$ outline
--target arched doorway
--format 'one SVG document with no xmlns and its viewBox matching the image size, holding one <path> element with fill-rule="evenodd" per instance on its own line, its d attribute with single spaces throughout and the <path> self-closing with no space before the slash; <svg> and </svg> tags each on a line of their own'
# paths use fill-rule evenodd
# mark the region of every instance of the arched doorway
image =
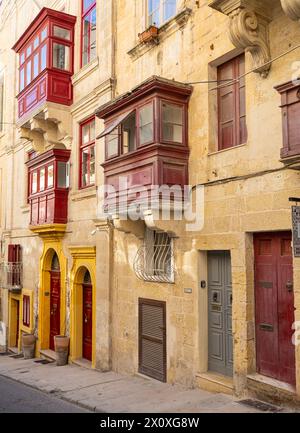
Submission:
<svg viewBox="0 0 300 433">
<path fill-rule="evenodd" d="M 54 337 L 60 334 L 60 300 L 61 294 L 60 279 L 61 281 L 60 265 L 58 257 L 56 253 L 54 253 L 51 264 L 50 279 L 50 346 L 51 351 L 55 349 L 54 344 Z"/>
<path fill-rule="evenodd" d="M 93 335 L 93 298 L 92 283 L 90 274 L 88 270 L 86 270 L 83 280 L 82 289 L 82 300 L 83 298 L 82 307 L 82 357 L 87 360 L 92 361 Z"/>
</svg>

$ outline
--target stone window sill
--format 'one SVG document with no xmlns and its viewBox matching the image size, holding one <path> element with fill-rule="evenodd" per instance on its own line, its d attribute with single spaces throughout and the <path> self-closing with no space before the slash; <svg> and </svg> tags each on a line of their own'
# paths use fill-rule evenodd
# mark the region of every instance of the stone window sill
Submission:
<svg viewBox="0 0 300 433">
<path fill-rule="evenodd" d="M 220 150 L 215 151 L 211 152 L 208 153 L 208 156 L 214 156 L 219 154 L 223 154 L 223 153 L 235 150 L 245 147 L 247 144 L 248 143 L 244 143 L 237 146 L 234 146 L 226 149 Z"/>
<path fill-rule="evenodd" d="M 80 69 L 77 73 L 73 75 L 72 79 L 72 83 L 74 86 L 91 74 L 92 72 L 98 68 L 99 64 L 99 57 L 96 57 L 96 58 L 86 65 Z"/>
<path fill-rule="evenodd" d="M 182 29 L 187 23 L 193 11 L 189 8 L 185 8 L 180 11 L 177 15 L 172 18 L 159 27 L 157 39 L 149 42 L 140 42 L 127 53 L 130 57 L 134 60 L 140 57 L 150 50 L 154 47 L 158 45 L 162 42 L 171 34 L 179 29 Z"/>
</svg>

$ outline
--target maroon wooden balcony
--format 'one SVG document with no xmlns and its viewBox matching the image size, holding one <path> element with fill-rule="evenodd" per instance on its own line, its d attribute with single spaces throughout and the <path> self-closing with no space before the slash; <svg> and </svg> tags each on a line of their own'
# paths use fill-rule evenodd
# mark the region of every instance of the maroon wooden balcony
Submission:
<svg viewBox="0 0 300 433">
<path fill-rule="evenodd" d="M 15 52 L 19 54 L 19 93 L 17 97 L 18 101 L 18 119 L 27 118 L 30 112 L 42 105 L 45 101 L 61 104 L 68 106 L 72 104 L 73 96 L 71 77 L 73 73 L 74 43 L 74 29 L 76 18 L 68 14 L 46 8 L 43 8 L 35 19 L 16 43 L 13 48 Z"/>
<path fill-rule="evenodd" d="M 188 103 L 192 90 L 191 86 L 157 77 L 152 77 L 128 93 L 105 105 L 98 110 L 97 115 L 105 121 L 105 129 L 98 138 L 105 137 L 106 159 L 103 165 L 105 177 L 105 184 L 112 189 L 106 193 L 105 202 L 105 210 L 110 214 L 127 208 L 130 203 L 137 200 L 146 207 L 152 207 L 154 202 L 158 205 L 163 194 L 157 192 L 159 187 L 166 185 L 171 187 L 176 185 L 181 193 L 181 202 L 183 197 L 184 186 L 188 184 L 188 160 L 189 156 L 188 139 Z"/>
<path fill-rule="evenodd" d="M 30 214 L 30 226 L 36 226 L 50 224 L 66 224 L 68 217 L 68 203 L 69 181 L 69 169 L 68 163 L 70 156 L 70 151 L 66 150 L 54 149 L 29 160 L 27 164 L 29 171 L 29 192 Z"/>
</svg>

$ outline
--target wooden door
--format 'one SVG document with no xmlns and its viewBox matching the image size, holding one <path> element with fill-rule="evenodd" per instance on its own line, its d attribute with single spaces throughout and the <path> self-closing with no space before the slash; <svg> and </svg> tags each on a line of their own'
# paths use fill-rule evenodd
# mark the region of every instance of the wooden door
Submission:
<svg viewBox="0 0 300 433">
<path fill-rule="evenodd" d="M 292 343 L 294 315 L 293 271 L 291 243 L 292 239 L 290 231 L 283 233 L 274 233 L 258 234 L 254 236 L 255 262 L 255 296 L 256 318 L 256 337 L 257 371 L 262 374 L 295 385 L 295 348 Z"/>
<path fill-rule="evenodd" d="M 228 376 L 233 376 L 233 350 L 232 327 L 232 299 L 231 262 L 230 252 L 225 251 L 219 252 L 208 252 L 208 340 L 209 344 L 208 351 L 208 366 L 209 370 L 215 372 Z"/>
<path fill-rule="evenodd" d="M 92 337 L 93 333 L 92 328 L 93 328 L 92 315 L 92 284 L 83 284 L 83 335 L 82 339 L 83 343 L 83 348 L 82 350 L 83 354 L 83 358 L 88 359 L 86 360 L 92 361 Z"/>
<path fill-rule="evenodd" d="M 146 375 L 166 383 L 166 303 L 152 300 L 140 299 L 139 302 L 139 372 Z"/>
<path fill-rule="evenodd" d="M 51 271 L 50 282 L 50 349 L 55 350 L 54 342 L 54 338 L 56 335 L 60 335 L 60 271 Z"/>
</svg>

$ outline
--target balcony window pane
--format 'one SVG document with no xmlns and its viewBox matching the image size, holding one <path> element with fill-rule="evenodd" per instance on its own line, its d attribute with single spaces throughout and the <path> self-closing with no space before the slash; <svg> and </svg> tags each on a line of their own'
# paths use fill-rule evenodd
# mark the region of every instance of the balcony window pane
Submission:
<svg viewBox="0 0 300 433">
<path fill-rule="evenodd" d="M 68 183 L 67 176 L 67 163 L 59 161 L 58 164 L 58 171 L 57 176 L 58 174 L 57 183 L 58 188 L 67 188 Z"/>
<path fill-rule="evenodd" d="M 87 124 L 82 127 L 82 144 L 86 144 L 89 143 L 90 139 L 90 123 Z"/>
<path fill-rule="evenodd" d="M 48 174 L 47 179 L 48 177 L 47 184 L 48 188 L 53 188 L 54 182 L 54 169 L 53 165 L 49 165 L 51 166 L 48 166 Z"/>
<path fill-rule="evenodd" d="M 183 143 L 183 107 L 171 104 L 163 103 L 162 108 L 162 124 L 163 140 L 179 143 Z"/>
<path fill-rule="evenodd" d="M 20 56 L 20 64 L 22 65 L 24 63 L 25 59 L 25 55 L 23 52 Z"/>
<path fill-rule="evenodd" d="M 164 21 L 166 21 L 173 17 L 176 13 L 176 0 L 165 0 L 164 3 Z"/>
<path fill-rule="evenodd" d="M 95 2 L 95 0 L 84 0 L 83 5 L 83 12 L 86 12 Z"/>
<path fill-rule="evenodd" d="M 127 120 L 126 120 L 122 123 L 123 139 L 123 153 L 127 153 L 135 150 L 136 148 L 136 111 L 129 116 Z"/>
<path fill-rule="evenodd" d="M 39 53 L 37 53 L 36 55 L 35 53 L 34 60 L 34 69 L 33 78 L 36 78 L 38 76 L 39 72 Z"/>
<path fill-rule="evenodd" d="M 153 105 L 149 104 L 140 109 L 139 113 L 140 117 L 140 122 L 139 120 L 140 128 L 140 144 L 142 145 L 149 142 L 153 141 Z"/>
<path fill-rule="evenodd" d="M 95 148 L 94 146 L 90 148 L 90 176 L 89 183 L 91 184 L 95 184 Z"/>
<path fill-rule="evenodd" d="M 32 51 L 32 45 L 31 45 L 27 48 L 26 52 L 26 56 L 29 57 L 31 55 Z"/>
<path fill-rule="evenodd" d="M 40 170 L 40 186 L 39 191 L 44 191 L 45 189 L 45 168 L 44 168 Z"/>
<path fill-rule="evenodd" d="M 82 168 L 81 166 L 82 173 L 81 187 L 85 187 L 89 184 L 88 179 L 88 169 L 89 153 L 89 149 L 86 149 L 82 151 Z"/>
<path fill-rule="evenodd" d="M 94 141 L 95 139 L 95 120 L 94 120 L 90 122 L 90 141 Z"/>
<path fill-rule="evenodd" d="M 70 30 L 57 26 L 54 26 L 54 36 L 62 39 L 69 40 L 71 39 L 71 34 Z"/>
<path fill-rule="evenodd" d="M 41 34 L 41 41 L 45 40 L 47 36 L 47 27 L 44 29 L 43 30 Z"/>
<path fill-rule="evenodd" d="M 107 158 L 114 157 L 112 156 L 117 156 L 119 153 L 119 137 L 118 128 L 116 128 L 107 138 Z"/>
<path fill-rule="evenodd" d="M 47 45 L 44 45 L 41 50 L 41 71 L 43 71 L 47 66 Z"/>
<path fill-rule="evenodd" d="M 29 61 L 26 66 L 26 85 L 28 85 L 31 81 L 31 61 Z"/>
<path fill-rule="evenodd" d="M 69 71 L 70 69 L 70 49 L 68 46 L 56 43 L 54 43 L 53 46 L 53 67 L 63 70 L 65 70 Z"/>
<path fill-rule="evenodd" d="M 148 0 L 148 17 L 149 25 L 154 25 L 158 27 L 160 24 L 160 4 L 161 0 Z"/>
<path fill-rule="evenodd" d="M 37 172 L 35 172 L 37 171 L 33 172 L 32 177 L 32 185 L 31 189 L 33 194 L 37 192 Z"/>
<path fill-rule="evenodd" d="M 34 40 L 34 51 L 39 45 L 39 37 L 36 37 Z"/>
<path fill-rule="evenodd" d="M 20 72 L 20 91 L 22 91 L 24 89 L 25 85 L 25 74 L 24 69 L 21 69 Z"/>
</svg>

